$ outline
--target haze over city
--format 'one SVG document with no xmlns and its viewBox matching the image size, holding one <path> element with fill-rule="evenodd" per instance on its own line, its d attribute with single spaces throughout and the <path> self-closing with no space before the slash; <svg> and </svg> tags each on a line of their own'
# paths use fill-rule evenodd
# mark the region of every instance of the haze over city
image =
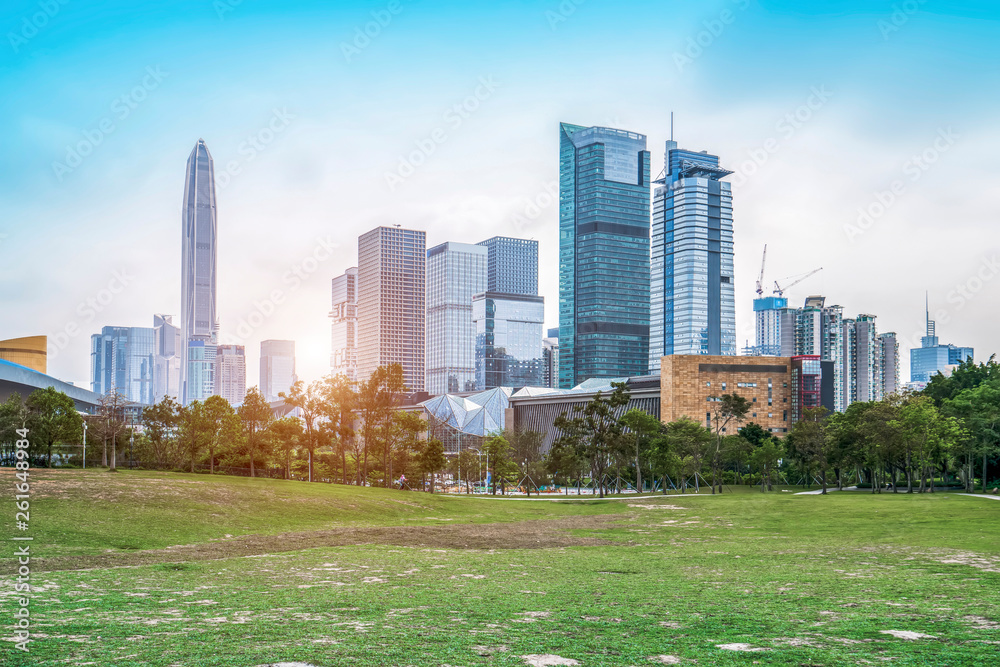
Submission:
<svg viewBox="0 0 1000 667">
<path fill-rule="evenodd" d="M 105 326 L 151 326 L 153 313 L 177 313 L 180 306 L 180 224 L 185 160 L 198 139 L 204 139 L 215 157 L 218 195 L 220 341 L 242 343 L 255 360 L 261 339 L 295 339 L 299 377 L 311 381 L 329 372 L 330 279 L 357 262 L 357 236 L 375 226 L 397 224 L 426 231 L 428 248 L 444 241 L 475 242 L 498 234 L 539 240 L 540 292 L 546 299 L 546 326 L 558 326 L 558 122 L 618 127 L 647 135 L 654 177 L 660 173 L 672 110 L 679 147 L 712 152 L 733 175 L 737 343 L 753 342 L 752 302 L 763 244 L 768 244 L 767 295 L 777 280 L 824 268 L 786 294 L 794 306 L 813 293 L 845 307 L 845 314 L 874 313 L 881 331 L 897 331 L 905 382 L 908 352 L 923 333 L 925 291 L 942 341 L 976 348 L 977 361 L 995 352 L 991 313 L 1000 293 L 995 241 L 990 235 L 1000 192 L 990 160 L 1000 147 L 995 115 L 999 85 L 996 11 L 988 3 L 938 3 L 859 3 L 721 2 L 664 8 L 663 3 L 633 3 L 626 12 L 613 3 L 336 3 L 226 2 L 62 4 L 29 38 L 19 19 L 39 10 L 34 2 L 8 5 L 10 45 L 0 60 L 0 117 L 11 131 L 0 164 L 0 250 L 5 309 L 2 337 L 48 333 L 50 374 L 88 387 L 90 335 Z M 631 36 L 626 50 L 602 36 L 623 30 Z"/>
</svg>

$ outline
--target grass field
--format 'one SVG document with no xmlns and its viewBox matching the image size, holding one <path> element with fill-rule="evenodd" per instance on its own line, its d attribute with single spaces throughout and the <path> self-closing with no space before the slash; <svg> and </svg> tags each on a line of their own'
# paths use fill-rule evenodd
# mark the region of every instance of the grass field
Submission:
<svg viewBox="0 0 1000 667">
<path fill-rule="evenodd" d="M 252 665 L 297 661 L 325 667 L 344 665 L 523 665 L 527 664 L 632 665 L 838 665 L 843 664 L 1000 665 L 1000 501 L 951 494 L 915 495 L 836 493 L 823 497 L 745 491 L 737 494 L 570 501 L 455 498 L 386 490 L 183 474 L 32 471 L 32 604 L 34 641 L 29 654 L 14 651 L 9 636 L 3 643 L 0 665 Z M 13 581 L 8 557 L 0 591 L 12 626 Z M 6 536 L 12 535 L 13 503 L 2 518 Z M 13 476 L 0 472 L 2 488 L 13 489 Z M 928 635 L 908 640 L 888 632 Z"/>
</svg>

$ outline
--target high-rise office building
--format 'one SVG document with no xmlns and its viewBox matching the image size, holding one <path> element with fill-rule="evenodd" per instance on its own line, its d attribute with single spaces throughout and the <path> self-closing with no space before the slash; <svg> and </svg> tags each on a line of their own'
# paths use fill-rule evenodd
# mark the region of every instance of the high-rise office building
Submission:
<svg viewBox="0 0 1000 667">
<path fill-rule="evenodd" d="M 664 175 L 654 193 L 652 225 L 652 254 L 651 267 L 649 372 L 658 373 L 661 356 L 677 354 L 692 355 L 736 355 L 732 196 L 730 183 L 721 180 L 733 172 L 719 167 L 719 157 L 707 153 L 679 149 L 673 140 L 666 143 Z"/>
<path fill-rule="evenodd" d="M 877 362 L 879 366 L 878 376 L 880 381 L 880 385 L 878 393 L 880 399 L 885 398 L 897 393 L 901 389 L 899 370 L 899 349 L 897 337 L 893 331 L 877 335 Z"/>
<path fill-rule="evenodd" d="M 216 313 L 217 261 L 217 221 L 214 164 L 204 140 L 199 140 L 188 158 L 185 176 L 182 222 L 182 237 L 181 384 L 182 403 L 186 405 L 193 400 L 203 400 L 214 392 L 214 370 L 218 325 Z"/>
<path fill-rule="evenodd" d="M 551 388 L 558 388 L 559 344 L 558 340 L 559 328 L 550 328 L 546 337 L 542 339 L 543 361 L 543 382 L 541 386 Z"/>
<path fill-rule="evenodd" d="M 102 328 L 102 332 L 91 336 L 91 386 L 93 392 L 103 395 L 115 389 L 130 402 L 151 406 L 154 402 L 154 380 L 156 349 L 156 332 L 152 327 L 109 327 Z"/>
<path fill-rule="evenodd" d="M 426 243 L 426 232 L 395 227 L 379 227 L 359 237 L 358 292 L 358 379 L 365 382 L 379 366 L 397 363 L 402 366 L 405 385 L 412 392 L 425 391 Z"/>
<path fill-rule="evenodd" d="M 350 267 L 343 274 L 332 279 L 331 342 L 331 372 L 336 375 L 343 375 L 353 382 L 357 380 L 357 327 L 358 321 L 357 310 L 358 298 L 357 281 L 358 271 L 357 267 Z"/>
<path fill-rule="evenodd" d="M 487 284 L 475 293 L 486 291 L 513 294 L 538 295 L 538 242 L 534 240 L 497 236 L 478 243 L 488 250 L 487 265 Z"/>
<path fill-rule="evenodd" d="M 476 387 L 476 329 L 473 320 L 473 296 L 487 290 L 488 246 L 448 242 L 427 250 L 426 335 L 426 391 L 434 395 L 474 391 Z"/>
<path fill-rule="evenodd" d="M 795 343 L 794 355 L 818 355 L 823 362 L 832 362 L 834 395 L 833 410 L 842 411 L 846 408 L 845 372 L 844 359 L 845 348 L 843 318 L 843 308 L 838 305 L 827 306 L 823 296 L 810 296 L 805 301 L 803 306 L 795 311 L 794 323 Z M 782 331 L 783 338 L 786 332 Z"/>
<path fill-rule="evenodd" d="M 538 387 L 543 385 L 544 365 L 542 346 L 542 330 L 544 318 L 544 300 L 539 296 L 510 294 L 495 292 L 486 292 L 473 297 L 472 312 L 476 335 L 476 390 L 482 390 L 503 387 Z"/>
<path fill-rule="evenodd" d="M 154 316 L 155 348 L 154 371 L 154 402 L 158 402 L 168 396 L 177 402 L 180 397 L 181 337 L 181 331 L 179 327 L 173 324 L 173 316 L 158 314 Z"/>
<path fill-rule="evenodd" d="M 645 375 L 649 367 L 650 286 L 649 225 L 650 157 L 644 135 L 612 128 L 580 126 L 560 123 L 559 281 L 560 285 L 559 323 L 560 327 L 559 387 L 571 388 L 590 378 L 614 378 Z"/>
<path fill-rule="evenodd" d="M 953 368 L 963 362 L 974 358 L 974 349 L 970 347 L 960 347 L 949 344 L 940 344 L 936 332 L 936 322 L 929 318 L 929 301 L 926 310 L 926 335 L 921 338 L 921 347 L 910 349 L 910 382 L 928 383 L 933 376 L 940 372 L 945 375 L 949 375 Z"/>
<path fill-rule="evenodd" d="M 280 393 L 288 393 L 293 385 L 297 380 L 295 362 L 295 342 L 288 340 L 266 340 L 261 342 L 260 369 L 260 391 L 267 401 L 272 402 L 280 400 Z"/>
<path fill-rule="evenodd" d="M 244 400 L 246 392 L 246 364 L 245 347 L 241 345 L 218 345 L 216 351 L 215 383 L 216 383 L 215 393 L 225 399 L 234 407 L 241 405 Z"/>
</svg>

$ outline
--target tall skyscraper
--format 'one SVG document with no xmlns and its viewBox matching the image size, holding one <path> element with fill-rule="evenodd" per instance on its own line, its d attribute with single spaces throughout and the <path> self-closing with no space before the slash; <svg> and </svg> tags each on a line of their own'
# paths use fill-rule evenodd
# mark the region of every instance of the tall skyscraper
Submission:
<svg viewBox="0 0 1000 667">
<path fill-rule="evenodd" d="M 510 294 L 495 292 L 486 292 L 473 297 L 472 314 L 475 323 L 476 343 L 475 353 L 477 389 L 484 390 L 499 387 L 543 386 L 544 364 L 542 346 L 542 331 L 544 316 L 544 300 L 539 296 Z"/>
<path fill-rule="evenodd" d="M 426 390 L 432 394 L 467 392 L 476 390 L 476 330 L 473 321 L 473 297 L 487 289 L 488 248 L 481 245 L 447 242 L 427 250 L 426 375 Z"/>
<path fill-rule="evenodd" d="M 333 374 L 346 376 L 352 382 L 357 380 L 357 333 L 358 317 L 357 313 L 358 295 L 357 283 L 358 273 L 357 267 L 350 267 L 343 274 L 332 279 L 331 342 L 331 367 Z"/>
<path fill-rule="evenodd" d="M 796 355 L 795 344 L 796 309 L 788 307 L 788 299 L 784 297 L 773 296 L 754 299 L 753 303 L 755 318 L 755 345 L 744 353 L 754 356 L 779 356 L 790 357 Z"/>
<path fill-rule="evenodd" d="M 880 370 L 875 315 L 861 314 L 856 319 L 843 319 L 844 336 L 844 390 L 845 396 L 843 410 L 855 402 L 868 402 L 880 399 L 882 381 L 879 374 Z"/>
<path fill-rule="evenodd" d="M 245 347 L 241 345 L 217 345 L 215 376 L 216 387 L 215 393 L 228 401 L 232 406 L 237 407 L 243 403 L 246 392 L 246 366 Z"/>
<path fill-rule="evenodd" d="M 845 366 L 845 349 L 849 349 L 844 337 L 843 308 L 838 305 L 826 306 L 824 296 L 809 296 L 801 308 L 795 310 L 794 327 L 795 343 L 794 355 L 817 355 L 822 362 L 832 362 L 833 406 L 836 411 L 843 411 L 846 407 L 845 401 L 847 397 Z"/>
<path fill-rule="evenodd" d="M 538 242 L 534 240 L 497 236 L 478 243 L 488 250 L 487 264 L 488 268 L 487 284 L 479 292 L 487 291 L 511 294 L 538 295 Z"/>
<path fill-rule="evenodd" d="M 879 366 L 878 376 L 880 381 L 880 385 L 877 398 L 886 398 L 898 392 L 901 388 L 899 370 L 899 350 L 897 338 L 893 331 L 877 335 L 877 362 Z"/>
<path fill-rule="evenodd" d="M 425 391 L 426 244 L 426 232 L 393 227 L 379 227 L 359 237 L 358 294 L 358 379 L 365 382 L 380 365 L 399 363 L 402 367 L 406 387 L 412 392 Z"/>
<path fill-rule="evenodd" d="M 154 373 L 154 402 L 158 402 L 168 396 L 177 402 L 180 398 L 181 336 L 181 331 L 179 327 L 174 325 L 172 316 L 158 314 L 154 316 L 155 348 Z"/>
<path fill-rule="evenodd" d="M 612 128 L 579 126 L 560 123 L 560 244 L 559 267 L 560 292 L 559 321 L 560 326 L 559 385 L 568 389 L 590 378 L 614 378 L 645 375 L 649 367 L 650 300 L 649 225 L 650 157 L 644 135 Z"/>
<path fill-rule="evenodd" d="M 679 149 L 673 140 L 666 143 L 664 175 L 654 193 L 652 231 L 650 348 L 649 373 L 659 373 L 661 356 L 676 354 L 691 355 L 736 355 L 735 297 L 734 288 L 732 197 L 730 183 L 720 180 L 734 172 L 719 167 L 719 157 L 707 153 Z"/>
<path fill-rule="evenodd" d="M 259 390 L 266 400 L 271 402 L 280 400 L 279 393 L 288 393 L 297 379 L 295 364 L 295 342 L 288 340 L 266 340 L 261 342 L 260 371 L 260 383 Z"/>
<path fill-rule="evenodd" d="M 91 387 L 93 392 L 103 395 L 115 389 L 133 403 L 151 406 L 154 402 L 154 374 L 156 351 L 156 332 L 152 327 L 109 327 L 102 328 L 102 333 L 91 335 Z"/>
<path fill-rule="evenodd" d="M 949 344 L 939 344 L 939 339 L 936 334 L 936 322 L 929 317 L 929 300 L 926 307 L 926 335 L 921 338 L 921 347 L 910 349 L 910 382 L 929 382 L 931 378 L 939 372 L 948 375 L 953 367 L 974 358 L 974 349 L 970 347 L 960 347 Z"/>
<path fill-rule="evenodd" d="M 187 160 L 182 217 L 181 362 L 181 402 L 185 405 L 194 400 L 203 400 L 214 392 L 214 370 L 218 325 L 216 313 L 217 261 L 217 222 L 214 163 L 204 141 L 200 138 Z"/>
</svg>

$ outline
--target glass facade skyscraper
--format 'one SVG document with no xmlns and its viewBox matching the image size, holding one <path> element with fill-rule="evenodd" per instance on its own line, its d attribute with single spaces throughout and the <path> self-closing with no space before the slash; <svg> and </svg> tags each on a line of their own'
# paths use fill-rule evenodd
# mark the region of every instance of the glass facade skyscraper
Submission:
<svg viewBox="0 0 1000 667">
<path fill-rule="evenodd" d="M 488 250 L 487 264 L 488 268 L 487 284 L 480 292 L 485 291 L 532 295 L 538 295 L 538 242 L 534 240 L 497 236 L 478 243 Z"/>
<path fill-rule="evenodd" d="M 644 375 L 648 369 L 650 312 L 649 307 L 650 158 L 644 135 L 618 129 L 560 124 L 559 267 L 560 296 L 559 313 L 559 386 L 569 389 L 591 378 L 615 378 Z"/>
<path fill-rule="evenodd" d="M 476 330 L 473 321 L 473 296 L 486 291 L 489 247 L 461 243 L 447 242 L 427 250 L 426 336 L 427 340 L 426 363 L 426 391 L 433 395 L 476 391 Z"/>
<path fill-rule="evenodd" d="M 544 299 L 539 296 L 485 292 L 474 297 L 472 303 L 472 314 L 475 326 L 476 390 L 482 390 L 503 387 L 543 387 L 545 362 L 543 356 L 542 331 L 544 316 Z"/>
<path fill-rule="evenodd" d="M 156 314 L 154 318 L 155 344 L 156 345 L 154 375 L 154 402 L 158 402 L 168 396 L 178 402 L 180 395 L 181 342 L 180 328 L 174 324 L 172 316 L 168 315 Z"/>
<path fill-rule="evenodd" d="M 154 381 L 156 349 L 156 332 L 152 327 L 104 327 L 100 334 L 93 334 L 91 340 L 91 390 L 101 396 L 115 389 L 129 401 L 144 405 L 152 405 L 154 401 Z"/>
<path fill-rule="evenodd" d="M 936 322 L 929 317 L 929 303 L 926 312 L 926 335 L 921 338 L 921 347 L 910 349 L 910 382 L 929 382 L 931 378 L 939 372 L 947 374 L 950 368 L 963 362 L 974 358 L 974 349 L 970 347 L 960 347 L 949 344 L 939 344 L 939 339 L 936 335 Z"/>
<path fill-rule="evenodd" d="M 358 238 L 358 381 L 366 381 L 379 366 L 398 363 L 402 366 L 405 385 L 411 392 L 425 391 L 426 246 L 426 232 L 394 227 L 377 227 Z"/>
<path fill-rule="evenodd" d="M 182 216 L 181 363 L 181 402 L 185 405 L 194 400 L 204 400 L 214 392 L 213 380 L 218 323 L 216 314 L 217 260 L 217 221 L 214 164 L 204 140 L 199 139 L 188 159 L 186 167 Z"/>
<path fill-rule="evenodd" d="M 707 153 L 679 149 L 673 140 L 666 143 L 664 175 L 654 193 L 652 224 L 649 373 L 659 373 L 661 356 L 678 354 L 687 355 L 736 355 L 736 331 L 734 286 L 732 197 L 730 184 L 721 180 L 733 172 L 719 167 L 719 157 Z"/>
</svg>

